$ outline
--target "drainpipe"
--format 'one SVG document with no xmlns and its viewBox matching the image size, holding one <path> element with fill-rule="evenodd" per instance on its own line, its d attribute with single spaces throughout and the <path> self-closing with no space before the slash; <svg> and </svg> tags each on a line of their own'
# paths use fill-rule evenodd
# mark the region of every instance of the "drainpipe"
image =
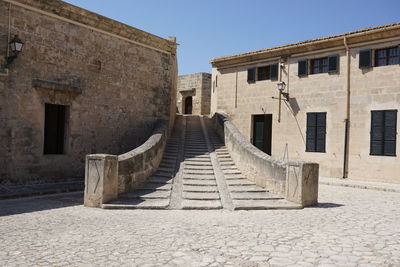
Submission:
<svg viewBox="0 0 400 267">
<path fill-rule="evenodd" d="M 344 154 L 343 165 L 343 178 L 348 178 L 349 153 L 349 139 L 350 117 L 350 66 L 351 61 L 349 48 L 347 43 L 347 39 L 348 38 L 344 37 L 344 45 L 346 49 L 347 64 L 346 83 L 346 89 L 347 93 L 346 98 L 346 108 L 345 129 L 344 150 L 343 156 Z"/>
</svg>

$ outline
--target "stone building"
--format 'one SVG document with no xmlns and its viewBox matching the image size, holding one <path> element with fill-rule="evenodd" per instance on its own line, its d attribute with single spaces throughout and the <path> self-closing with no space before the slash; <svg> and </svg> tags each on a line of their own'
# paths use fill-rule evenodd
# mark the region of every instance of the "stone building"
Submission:
<svg viewBox="0 0 400 267">
<path fill-rule="evenodd" d="M 158 120 L 169 120 L 172 126 L 175 110 L 177 74 L 175 39 L 167 40 L 88 11 L 57 0 L 0 0 L 0 7 L 0 114 L 0 184 L 7 184 L 54 181 L 63 181 L 74 178 L 83 178 L 85 155 L 91 153 L 105 153 L 120 154 L 136 147 L 144 142 L 152 132 L 154 123 Z M 15 34 L 24 42 L 23 50 L 15 58 L 7 45 Z M 5 67 L 7 55 L 10 63 Z"/>
<path fill-rule="evenodd" d="M 194 73 L 196 74 L 180 75 L 178 78 L 177 103 L 177 108 L 179 113 L 186 114 L 197 114 L 197 115 L 210 113 L 211 89 L 211 74 L 207 73 Z"/>
<path fill-rule="evenodd" d="M 399 119 L 397 114 L 400 107 L 400 22 L 332 36 L 235 55 L 212 59 L 212 80 L 218 84 L 211 94 L 211 115 L 219 110 L 225 112 L 248 139 L 260 149 L 278 158 L 308 160 L 320 163 L 320 175 L 328 177 L 344 177 L 374 181 L 400 183 L 400 160 L 397 154 L 400 147 L 397 137 Z M 282 91 L 278 90 L 278 83 L 280 84 Z"/>
</svg>

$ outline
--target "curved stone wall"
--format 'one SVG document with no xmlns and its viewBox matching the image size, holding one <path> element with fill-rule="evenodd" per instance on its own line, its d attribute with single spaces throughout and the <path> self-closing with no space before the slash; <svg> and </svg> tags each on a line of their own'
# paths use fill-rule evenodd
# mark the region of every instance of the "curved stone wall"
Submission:
<svg viewBox="0 0 400 267">
<path fill-rule="evenodd" d="M 133 190 L 140 184 L 144 182 L 158 167 L 162 158 L 168 134 L 168 122 L 164 121 L 158 121 L 155 126 L 154 131 L 147 141 L 140 146 L 128 152 L 118 156 L 118 192 L 120 193 Z"/>
</svg>

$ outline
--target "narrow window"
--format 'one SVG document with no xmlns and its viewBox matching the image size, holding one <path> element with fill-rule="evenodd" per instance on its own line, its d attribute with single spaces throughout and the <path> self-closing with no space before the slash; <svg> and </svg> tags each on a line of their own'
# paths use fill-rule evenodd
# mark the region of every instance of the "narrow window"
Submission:
<svg viewBox="0 0 400 267">
<path fill-rule="evenodd" d="M 267 80 L 270 79 L 270 66 L 265 66 L 263 67 L 259 67 L 257 70 L 257 80 L 259 81 L 263 80 Z"/>
<path fill-rule="evenodd" d="M 306 144 L 306 152 L 325 152 L 326 129 L 326 112 L 320 112 L 316 113 L 315 112 L 311 113 L 307 113 L 307 121 Z"/>
<path fill-rule="evenodd" d="M 250 83 L 254 83 L 255 81 L 256 68 L 250 68 L 248 69 L 247 82 Z"/>
<path fill-rule="evenodd" d="M 64 154 L 64 145 L 66 122 L 66 117 L 67 111 L 66 113 L 67 106 L 51 104 L 45 104 L 45 114 L 44 137 L 44 154 Z"/>
<path fill-rule="evenodd" d="M 311 61 L 311 74 L 325 73 L 328 72 L 328 57 L 323 57 L 325 58 L 313 59 Z"/>
<path fill-rule="evenodd" d="M 218 85 L 218 75 L 216 75 L 215 80 L 215 87 L 219 86 Z"/>
<path fill-rule="evenodd" d="M 370 155 L 396 156 L 396 151 L 397 119 L 397 110 L 379 110 L 377 111 L 371 111 L 371 129 L 370 136 L 371 134 L 370 143 Z"/>
<path fill-rule="evenodd" d="M 309 75 L 308 74 L 308 66 L 307 62 L 308 63 L 306 59 L 304 60 L 302 60 L 298 61 L 298 76 L 300 77 Z"/>
<path fill-rule="evenodd" d="M 382 66 L 398 64 L 400 63 L 399 60 L 399 51 L 398 47 L 390 47 L 392 48 L 379 49 L 375 51 L 375 66 Z"/>
<path fill-rule="evenodd" d="M 359 68 L 370 68 L 372 65 L 372 50 L 370 49 L 364 49 L 366 50 L 361 50 L 359 53 Z"/>
</svg>

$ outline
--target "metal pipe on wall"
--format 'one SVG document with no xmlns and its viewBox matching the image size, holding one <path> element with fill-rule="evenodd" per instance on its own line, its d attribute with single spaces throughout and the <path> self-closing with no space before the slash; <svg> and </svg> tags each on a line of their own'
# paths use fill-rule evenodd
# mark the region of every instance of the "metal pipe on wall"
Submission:
<svg viewBox="0 0 400 267">
<path fill-rule="evenodd" d="M 349 139 L 350 117 L 350 66 L 351 60 L 350 56 L 350 52 L 346 37 L 344 37 L 344 45 L 346 49 L 347 66 L 346 81 L 346 92 L 347 90 L 346 99 L 346 108 L 345 129 L 344 150 L 343 167 L 343 178 L 347 178 L 348 176 L 349 154 Z"/>
</svg>

